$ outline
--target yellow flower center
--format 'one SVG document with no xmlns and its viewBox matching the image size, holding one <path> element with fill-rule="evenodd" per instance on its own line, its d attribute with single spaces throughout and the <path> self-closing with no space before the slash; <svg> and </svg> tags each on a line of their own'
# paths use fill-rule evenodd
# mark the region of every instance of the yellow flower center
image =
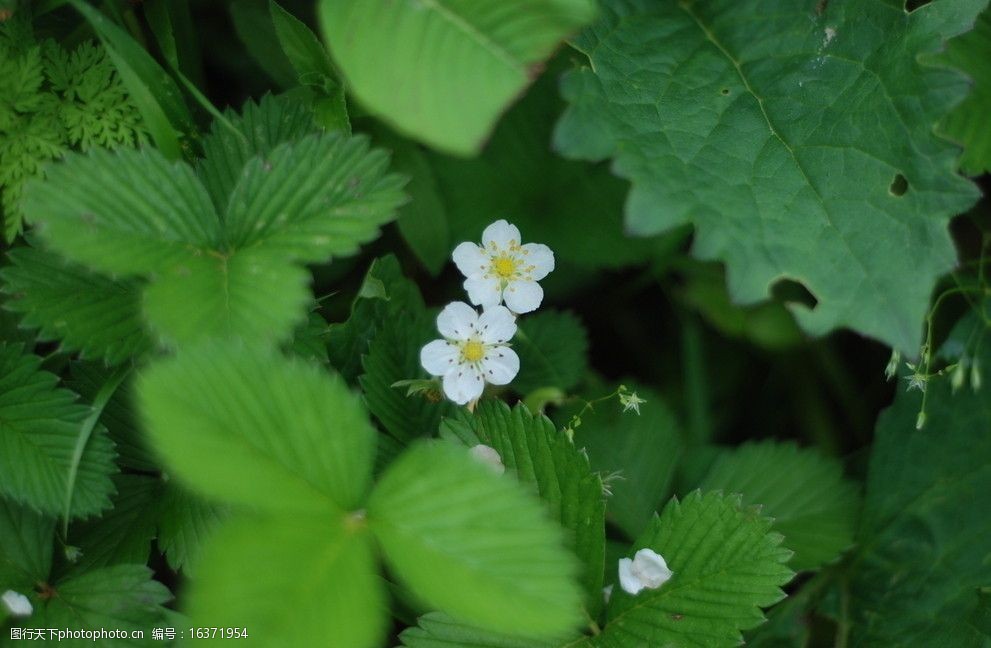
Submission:
<svg viewBox="0 0 991 648">
<path fill-rule="evenodd" d="M 509 279 L 516 273 L 518 265 L 515 258 L 508 256 L 500 256 L 492 260 L 492 268 L 495 274 L 500 278 L 505 279 Z"/>
<path fill-rule="evenodd" d="M 462 359 L 466 362 L 473 363 L 477 362 L 483 358 L 485 354 L 485 348 L 483 344 L 476 340 L 471 340 L 463 344 L 461 350 Z"/>
</svg>

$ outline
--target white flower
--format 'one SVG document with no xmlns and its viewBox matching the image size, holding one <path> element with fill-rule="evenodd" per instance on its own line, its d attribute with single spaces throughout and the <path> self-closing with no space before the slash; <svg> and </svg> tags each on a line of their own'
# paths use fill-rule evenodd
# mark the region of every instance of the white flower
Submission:
<svg viewBox="0 0 991 648">
<path fill-rule="evenodd" d="M 454 302 L 447 305 L 437 318 L 438 330 L 445 339 L 432 341 L 422 348 L 420 356 L 421 364 L 431 375 L 443 377 L 443 389 L 448 398 L 459 404 L 466 404 L 476 399 L 481 395 L 486 382 L 496 385 L 507 385 L 519 371 L 519 357 L 506 343 L 516 334 L 517 326 L 513 314 L 503 306 L 491 306 L 480 315 L 470 306 L 462 302 Z"/>
<path fill-rule="evenodd" d="M 477 444 L 470 449 L 470 453 L 474 459 L 485 465 L 498 474 L 503 474 L 505 471 L 505 467 L 498 452 L 492 447 L 482 444 Z"/>
<path fill-rule="evenodd" d="M 489 225 L 482 234 L 482 246 L 469 242 L 460 243 L 453 252 L 453 259 L 459 269 L 466 277 L 464 285 L 472 304 L 490 306 L 499 304 L 504 300 L 507 307 L 515 313 L 528 313 L 538 308 L 543 298 L 543 288 L 536 282 L 546 277 L 555 267 L 553 252 L 546 245 L 533 243 L 521 244 L 521 235 L 517 227 L 504 220 L 499 220 Z"/>
<path fill-rule="evenodd" d="M 619 559 L 618 572 L 621 587 L 630 594 L 636 595 L 643 589 L 657 589 L 671 578 L 672 574 L 663 557 L 648 548 L 644 548 L 638 551 L 632 560 L 627 558 Z"/>
<path fill-rule="evenodd" d="M 33 607 L 27 597 L 13 590 L 6 590 L 0 598 L 11 616 L 20 617 L 25 617 L 31 615 L 33 611 Z"/>
</svg>

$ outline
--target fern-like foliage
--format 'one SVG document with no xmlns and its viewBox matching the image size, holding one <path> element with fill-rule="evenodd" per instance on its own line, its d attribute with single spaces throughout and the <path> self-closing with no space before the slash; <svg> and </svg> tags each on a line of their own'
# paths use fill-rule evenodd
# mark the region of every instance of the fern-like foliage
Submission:
<svg viewBox="0 0 991 648">
<path fill-rule="evenodd" d="M 3 216 L 5 237 L 10 241 L 21 232 L 23 219 L 19 204 L 23 186 L 28 179 L 39 176 L 45 162 L 58 158 L 70 149 L 85 150 L 97 147 L 113 148 L 136 145 L 145 141 L 146 136 L 137 108 L 128 95 L 104 49 L 93 42 L 84 42 L 72 51 L 51 40 L 37 42 L 26 19 L 15 18 L 0 24 L 0 212 Z"/>
</svg>

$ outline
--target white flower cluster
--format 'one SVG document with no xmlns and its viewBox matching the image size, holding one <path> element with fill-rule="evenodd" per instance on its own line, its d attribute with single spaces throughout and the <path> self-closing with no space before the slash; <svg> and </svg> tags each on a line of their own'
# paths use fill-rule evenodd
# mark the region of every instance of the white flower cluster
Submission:
<svg viewBox="0 0 991 648">
<path fill-rule="evenodd" d="M 422 366 L 433 376 L 441 377 L 445 396 L 461 405 L 472 403 L 480 397 L 486 384 L 507 385 L 519 372 L 519 358 L 508 344 L 517 331 L 516 315 L 535 311 L 543 300 L 543 291 L 538 282 L 554 269 L 554 255 L 546 245 L 532 243 L 522 244 L 520 229 L 504 220 L 498 220 L 484 229 L 481 246 L 468 241 L 460 244 L 453 251 L 453 260 L 466 279 L 463 285 L 472 304 L 484 307 L 481 314 L 465 302 L 452 302 L 443 309 L 437 320 L 437 327 L 443 338 L 429 343 L 422 348 L 420 358 Z"/>
</svg>

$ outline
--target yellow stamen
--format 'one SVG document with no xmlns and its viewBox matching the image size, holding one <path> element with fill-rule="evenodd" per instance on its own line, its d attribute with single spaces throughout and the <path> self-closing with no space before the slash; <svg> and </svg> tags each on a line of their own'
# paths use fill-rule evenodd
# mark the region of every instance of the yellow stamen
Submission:
<svg viewBox="0 0 991 648">
<path fill-rule="evenodd" d="M 515 258 L 508 256 L 500 256 L 492 259 L 492 268 L 494 272 L 499 278 L 508 279 L 512 277 L 517 272 L 517 262 Z"/>
<path fill-rule="evenodd" d="M 485 354 L 485 348 L 483 344 L 475 339 L 462 344 L 461 353 L 463 361 L 470 363 L 475 363 L 482 359 Z"/>
</svg>

